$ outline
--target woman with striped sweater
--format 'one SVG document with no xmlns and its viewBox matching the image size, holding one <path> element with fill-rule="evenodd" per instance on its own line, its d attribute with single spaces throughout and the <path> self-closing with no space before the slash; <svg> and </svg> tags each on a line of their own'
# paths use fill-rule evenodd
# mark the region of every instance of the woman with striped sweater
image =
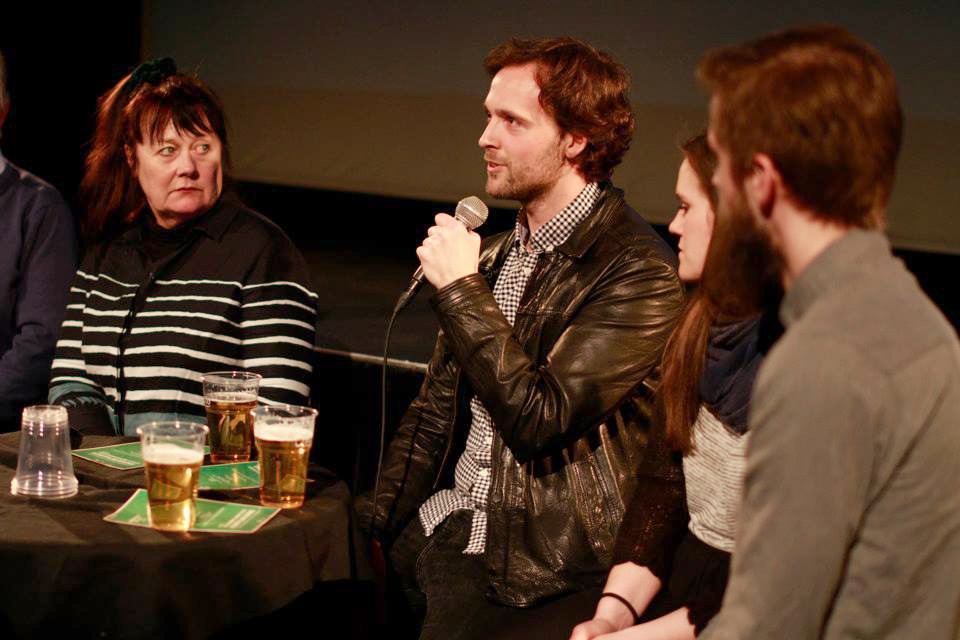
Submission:
<svg viewBox="0 0 960 640">
<path fill-rule="evenodd" d="M 93 241 L 74 279 L 52 370 L 49 401 L 67 406 L 72 426 L 86 432 L 134 434 L 137 426 L 151 420 L 189 417 L 203 421 L 204 409 L 200 376 L 208 371 L 242 368 L 262 375 L 261 401 L 305 404 L 309 401 L 315 331 L 316 302 L 301 255 L 279 228 L 223 190 L 229 156 L 224 113 L 214 93 L 197 79 L 177 73 L 171 59 L 142 64 L 101 99 L 95 135 L 80 190 L 88 209 L 84 228 Z"/>
</svg>

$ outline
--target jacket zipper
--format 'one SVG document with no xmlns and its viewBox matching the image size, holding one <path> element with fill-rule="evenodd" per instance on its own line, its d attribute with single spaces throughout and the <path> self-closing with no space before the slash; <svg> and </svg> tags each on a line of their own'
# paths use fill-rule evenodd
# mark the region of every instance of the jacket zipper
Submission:
<svg viewBox="0 0 960 640">
<path fill-rule="evenodd" d="M 154 263 L 145 280 L 141 282 L 135 294 L 129 311 L 124 321 L 124 326 L 118 341 L 118 355 L 116 360 L 117 370 L 117 387 L 118 399 L 116 412 L 119 431 L 119 435 L 124 435 L 125 427 L 126 401 L 126 377 L 124 373 L 123 357 L 125 350 L 125 340 L 131 335 L 134 321 L 137 314 L 137 306 L 146 306 L 146 296 L 149 289 L 154 283 L 162 270 L 166 268 L 183 254 L 195 242 L 192 238 L 185 242 L 171 254 Z M 141 291 L 144 295 L 141 301 Z"/>
<path fill-rule="evenodd" d="M 431 489 L 431 493 L 436 491 L 441 478 L 455 439 L 454 435 L 458 414 L 460 389 L 462 376 L 462 366 L 458 365 L 453 396 L 453 408 L 451 416 L 449 434 L 446 448 Z M 494 258 L 494 263 L 486 273 L 480 272 L 492 290 L 496 277 L 499 277 L 500 269 L 508 251 L 503 251 L 504 247 L 509 247 L 510 243 L 508 242 L 497 248 L 497 254 Z M 513 232 L 507 237 L 512 240 Z"/>
<path fill-rule="evenodd" d="M 454 387 L 453 400 L 453 407 L 448 438 L 443 457 L 439 466 L 431 489 L 431 493 L 435 492 L 443 475 L 443 471 L 447 462 L 450 453 L 452 449 L 452 445 L 455 439 L 454 432 L 458 415 L 459 399 L 460 384 L 462 376 L 462 371 L 458 369 L 457 375 Z"/>
<path fill-rule="evenodd" d="M 137 314 L 137 307 L 144 303 L 147 291 L 154 281 L 155 271 L 150 271 L 145 281 L 141 282 L 136 291 L 132 300 L 131 305 L 125 318 L 123 327 L 117 344 L 118 352 L 116 361 L 117 375 L 117 385 L 118 399 L 116 412 L 118 424 L 119 435 L 125 435 L 126 393 L 126 381 L 124 359 L 126 344 L 132 331 L 132 326 Z"/>
</svg>

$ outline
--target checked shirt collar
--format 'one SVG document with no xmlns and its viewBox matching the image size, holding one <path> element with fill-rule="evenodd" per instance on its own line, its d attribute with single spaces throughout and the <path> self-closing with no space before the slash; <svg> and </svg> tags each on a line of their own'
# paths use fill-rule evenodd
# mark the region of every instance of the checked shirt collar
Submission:
<svg viewBox="0 0 960 640">
<path fill-rule="evenodd" d="M 537 255 L 543 252 L 549 252 L 566 241 L 578 224 L 584 220 L 594 208 L 601 195 L 601 189 L 596 182 L 587 184 L 577 197 L 561 211 L 543 225 L 530 237 L 529 229 L 526 223 L 526 214 L 522 211 L 518 214 L 515 226 L 516 242 L 525 250 Z"/>
</svg>

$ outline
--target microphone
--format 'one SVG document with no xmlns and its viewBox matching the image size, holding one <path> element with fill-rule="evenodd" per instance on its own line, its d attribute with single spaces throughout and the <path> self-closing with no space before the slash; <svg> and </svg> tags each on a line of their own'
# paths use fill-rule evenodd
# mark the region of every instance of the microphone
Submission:
<svg viewBox="0 0 960 640">
<path fill-rule="evenodd" d="M 482 225 L 487 218 L 489 213 L 488 208 L 482 200 L 475 196 L 469 196 L 459 201 L 456 207 L 454 215 L 455 219 L 462 223 L 467 229 L 471 231 Z M 399 313 L 406 307 L 418 293 L 425 280 L 422 267 L 418 267 L 407 287 L 398 300 L 393 314 Z"/>
</svg>

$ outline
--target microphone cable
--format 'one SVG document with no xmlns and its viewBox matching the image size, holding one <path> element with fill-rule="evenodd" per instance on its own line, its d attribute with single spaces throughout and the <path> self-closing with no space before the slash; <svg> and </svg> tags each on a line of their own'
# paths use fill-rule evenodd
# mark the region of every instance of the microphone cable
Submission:
<svg viewBox="0 0 960 640">
<path fill-rule="evenodd" d="M 403 306 L 403 294 L 396 304 L 389 318 L 385 335 L 384 348 L 381 370 L 381 405 L 378 454 L 374 487 L 372 499 L 371 533 L 375 530 L 375 526 L 382 468 L 385 450 L 385 439 L 387 416 L 387 404 L 388 394 L 387 390 L 389 361 L 389 347 L 393 328 L 396 319 Z M 387 531 L 390 514 L 388 510 L 382 530 Z"/>
<path fill-rule="evenodd" d="M 411 283 L 398 299 L 393 309 L 387 325 L 381 371 L 381 404 L 378 454 L 374 487 L 372 498 L 371 533 L 375 531 L 380 484 L 385 448 L 385 439 L 387 415 L 389 348 L 392 331 L 396 318 L 415 296 L 424 280 L 422 269 L 418 269 Z M 483 224 L 488 216 L 489 211 L 485 203 L 475 196 L 469 196 L 459 201 L 455 210 L 455 218 L 471 231 Z M 383 531 L 387 531 L 392 508 L 388 509 L 385 515 Z"/>
</svg>

